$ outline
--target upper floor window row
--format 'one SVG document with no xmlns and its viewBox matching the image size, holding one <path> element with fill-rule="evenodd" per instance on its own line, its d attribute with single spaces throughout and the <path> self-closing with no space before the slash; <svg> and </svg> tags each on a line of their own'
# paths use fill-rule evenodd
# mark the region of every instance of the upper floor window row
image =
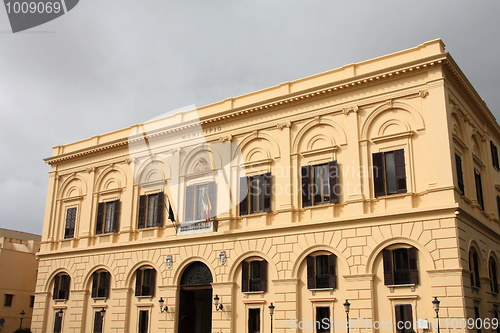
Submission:
<svg viewBox="0 0 500 333">
<path fill-rule="evenodd" d="M 339 183 L 339 173 L 337 161 L 332 161 L 328 163 L 317 165 L 301 166 L 301 176 L 302 184 L 301 188 L 302 192 L 302 206 L 305 207 L 327 203 L 338 203 L 339 201 L 340 190 Z"/>
<path fill-rule="evenodd" d="M 247 177 L 240 177 L 240 199 L 239 210 L 241 216 L 261 212 L 271 212 L 271 189 L 272 191 L 271 181 L 272 177 L 270 172 L 259 175 Z"/>
<path fill-rule="evenodd" d="M 373 165 L 374 187 L 375 197 L 377 197 L 394 194 L 405 193 L 407 192 L 405 161 L 404 149 L 400 149 L 398 150 L 390 151 L 386 152 L 374 153 L 372 157 L 373 161 Z"/>
<path fill-rule="evenodd" d="M 120 200 L 113 201 L 107 202 L 102 202 L 98 204 L 98 208 L 96 224 L 96 234 L 116 233 L 118 229 L 118 225 L 120 208 Z"/>
<path fill-rule="evenodd" d="M 161 227 L 163 224 L 164 193 L 164 192 L 154 194 L 146 195 L 141 195 L 139 201 L 138 228 L 140 229 L 154 227 Z"/>
<path fill-rule="evenodd" d="M 497 146 L 491 141 L 490 140 L 490 144 L 492 159 L 492 163 L 494 167 L 498 170 L 500 170 L 499 159 Z"/>
</svg>

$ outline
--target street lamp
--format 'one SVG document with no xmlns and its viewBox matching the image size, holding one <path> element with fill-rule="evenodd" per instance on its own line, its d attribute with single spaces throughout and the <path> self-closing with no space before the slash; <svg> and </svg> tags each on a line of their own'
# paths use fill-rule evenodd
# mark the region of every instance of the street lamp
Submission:
<svg viewBox="0 0 500 333">
<path fill-rule="evenodd" d="M 103 307 L 99 312 L 100 312 L 101 319 L 102 318 L 104 318 L 106 311 Z"/>
<path fill-rule="evenodd" d="M 162 299 L 164 298 L 160 298 L 159 303 L 161 313 L 169 311 L 168 310 L 168 306 L 166 304 L 164 307 L 164 302 L 166 302 Z"/>
<path fill-rule="evenodd" d="M 343 305 L 344 305 L 344 309 L 346 313 L 347 319 L 347 333 L 349 333 L 349 317 L 350 305 L 352 305 L 348 302 L 347 298 L 345 302 Z"/>
<path fill-rule="evenodd" d="M 25 313 L 25 312 L 23 309 L 20 314 L 20 328 L 19 326 L 20 330 L 22 327 L 22 323 Z"/>
<path fill-rule="evenodd" d="M 433 307 L 436 313 L 437 323 L 437 325 L 438 333 L 440 333 L 439 320 L 439 314 L 438 316 L 440 302 L 437 298 L 436 296 L 432 302 L 433 306 Z"/>
<path fill-rule="evenodd" d="M 216 310 L 217 311 L 221 310 L 222 312 L 223 306 L 222 304 L 219 304 L 220 299 L 217 294 L 214 298 L 214 303 Z"/>
<path fill-rule="evenodd" d="M 57 313 L 57 314 L 59 317 L 63 317 L 63 311 L 61 308 Z"/>
<path fill-rule="evenodd" d="M 273 332 L 273 316 L 275 308 L 275 307 L 272 302 L 269 307 L 268 306 L 271 318 L 271 333 Z"/>
</svg>

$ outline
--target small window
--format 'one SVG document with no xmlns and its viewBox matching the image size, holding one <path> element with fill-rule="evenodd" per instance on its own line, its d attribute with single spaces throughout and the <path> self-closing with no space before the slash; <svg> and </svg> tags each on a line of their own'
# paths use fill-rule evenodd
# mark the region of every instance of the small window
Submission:
<svg viewBox="0 0 500 333">
<path fill-rule="evenodd" d="M 492 256 L 491 258 L 490 256 L 489 269 L 489 276 L 490 280 L 491 292 L 494 294 L 498 294 L 499 292 L 498 284 L 497 273 L 496 263 Z"/>
<path fill-rule="evenodd" d="M 30 302 L 29 307 L 32 308 L 34 307 L 35 298 L 36 297 L 32 295 L 31 297 L 30 295 Z"/>
<path fill-rule="evenodd" d="M 138 332 L 141 333 L 148 333 L 149 315 L 149 311 L 147 310 L 140 310 L 139 315 L 139 325 Z"/>
<path fill-rule="evenodd" d="M 464 185 L 463 174 L 462 161 L 461 157 L 457 154 L 455 154 L 455 160 L 457 177 L 457 181 L 458 187 L 461 193 L 464 194 Z"/>
<path fill-rule="evenodd" d="M 315 324 L 316 332 L 319 333 L 329 333 L 331 332 L 330 327 L 330 307 L 316 307 L 316 319 Z"/>
<path fill-rule="evenodd" d="M 62 327 L 63 315 L 60 315 L 57 311 L 55 314 L 54 324 L 54 328 L 53 332 L 56 333 L 61 333 L 62 331 Z"/>
<path fill-rule="evenodd" d="M 390 286 L 395 285 L 418 284 L 417 250 L 415 247 L 411 247 L 409 248 L 399 248 L 391 250 L 385 249 L 382 251 L 383 255 L 384 279 L 384 284 Z"/>
<path fill-rule="evenodd" d="M 267 265 L 268 265 L 266 260 L 255 260 L 253 261 L 246 261 L 242 262 L 242 292 L 265 292 L 267 288 Z"/>
<path fill-rule="evenodd" d="M 337 161 L 333 161 L 325 164 L 310 166 L 305 166 L 301 167 L 302 193 L 302 206 L 305 207 L 327 203 L 339 203 L 339 173 Z"/>
<path fill-rule="evenodd" d="M 406 178 L 404 149 L 400 149 L 398 150 L 373 154 L 373 169 L 375 196 L 376 197 L 401 193 L 406 193 L 407 189 Z"/>
<path fill-rule="evenodd" d="M 476 326 L 476 329 L 477 333 L 481 333 L 481 327 L 482 325 L 478 324 L 482 322 L 480 318 L 481 318 L 480 315 L 479 308 L 478 306 L 474 306 L 475 320 L 474 322 Z"/>
<path fill-rule="evenodd" d="M 260 309 L 256 308 L 252 309 L 249 309 L 248 326 L 248 332 L 251 333 L 260 333 Z"/>
<path fill-rule="evenodd" d="M 155 227 L 161 227 L 163 223 L 164 193 L 160 192 L 155 194 L 147 195 L 140 195 L 139 209 L 138 226 L 139 229 Z"/>
<path fill-rule="evenodd" d="M 191 185 L 186 187 L 185 221 L 208 221 L 214 218 L 216 214 L 216 182 L 211 182 L 207 184 L 197 185 Z"/>
<path fill-rule="evenodd" d="M 330 289 L 336 288 L 336 257 L 334 254 L 328 255 L 307 256 L 307 279 L 308 289 Z"/>
<path fill-rule="evenodd" d="M 154 296 L 155 287 L 156 273 L 155 269 L 148 268 L 143 269 L 138 269 L 136 272 L 136 285 L 135 296 L 150 296 L 150 297 Z"/>
<path fill-rule="evenodd" d="M 54 300 L 67 300 L 69 296 L 70 283 L 70 279 L 69 275 L 65 274 L 60 274 L 55 276 L 54 280 L 53 297 Z"/>
<path fill-rule="evenodd" d="M 483 211 L 484 209 L 484 202 L 482 186 L 481 174 L 475 168 L 474 172 L 476 189 L 476 195 L 477 201 Z"/>
<path fill-rule="evenodd" d="M 103 320 L 104 318 L 100 310 L 99 311 L 95 311 L 93 333 L 102 333 L 103 331 Z"/>
<path fill-rule="evenodd" d="M 414 332 L 413 326 L 412 305 L 410 304 L 400 304 L 395 306 L 396 329 L 396 333 L 407 333 Z"/>
<path fill-rule="evenodd" d="M 72 207 L 74 208 L 68 208 L 66 211 L 66 218 L 65 231 L 64 238 L 66 239 L 75 237 L 74 236 L 76 217 L 77 207 Z"/>
<path fill-rule="evenodd" d="M 254 213 L 265 212 L 271 212 L 271 173 L 266 173 L 261 175 L 240 178 L 240 195 L 241 201 L 239 205 L 240 215 L 241 216 Z"/>
<path fill-rule="evenodd" d="M 493 318 L 495 318 L 497 323 L 499 323 L 499 312 L 497 308 L 496 307 L 493 311 Z M 498 324 L 496 329 L 496 333 L 500 333 L 500 324 Z"/>
<path fill-rule="evenodd" d="M 471 248 L 469 255 L 469 266 L 471 285 L 474 288 L 480 288 L 480 284 L 479 265 L 478 254 L 477 254 L 476 250 Z"/>
<path fill-rule="evenodd" d="M 490 144 L 492 159 L 492 163 L 494 167 L 498 170 L 500 170 L 499 159 L 498 154 L 498 150 L 496 145 L 491 141 L 490 140 Z"/>
<path fill-rule="evenodd" d="M 92 293 L 91 297 L 94 298 L 107 298 L 109 294 L 110 282 L 110 273 L 106 271 L 102 271 L 100 272 L 94 272 L 93 275 Z"/>
<path fill-rule="evenodd" d="M 115 201 L 99 203 L 98 208 L 97 220 L 96 225 L 96 234 L 116 233 L 118 228 L 119 213 L 120 201 L 116 199 Z"/>
<path fill-rule="evenodd" d="M 13 296 L 15 295 L 11 294 L 5 294 L 4 305 L 6 307 L 11 307 L 12 305 Z"/>
</svg>

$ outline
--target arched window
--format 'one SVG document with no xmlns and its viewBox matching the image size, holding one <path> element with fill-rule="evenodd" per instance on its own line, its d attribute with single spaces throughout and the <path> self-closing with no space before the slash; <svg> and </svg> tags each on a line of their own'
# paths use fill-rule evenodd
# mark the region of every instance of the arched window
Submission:
<svg viewBox="0 0 500 333">
<path fill-rule="evenodd" d="M 71 280 L 69 275 L 65 273 L 60 273 L 54 277 L 53 298 L 55 300 L 66 300 L 69 298 L 70 280 Z"/>
<path fill-rule="evenodd" d="M 489 275 L 491 288 L 491 292 L 495 294 L 498 294 L 499 292 L 497 274 L 497 266 L 494 258 L 490 256 L 489 265 Z"/>
<path fill-rule="evenodd" d="M 390 249 L 384 249 L 383 252 L 384 280 L 384 284 L 389 286 L 394 285 L 418 284 L 418 275 L 417 256 L 418 250 L 414 247 L 398 247 Z"/>
<path fill-rule="evenodd" d="M 477 251 L 473 248 L 471 248 L 469 254 L 469 269 L 470 273 L 471 287 L 479 289 L 480 287 L 479 263 L 478 255 Z"/>
<path fill-rule="evenodd" d="M 337 257 L 333 254 L 320 254 L 316 255 L 309 255 L 307 258 L 307 283 L 308 289 L 312 290 L 317 289 L 332 289 L 336 288 L 337 278 L 336 271 L 336 267 Z"/>
<path fill-rule="evenodd" d="M 136 274 L 136 283 L 135 296 L 141 297 L 142 296 L 146 296 L 150 297 L 154 296 L 155 289 L 156 275 L 156 270 L 152 268 L 148 267 L 137 269 Z"/>
</svg>

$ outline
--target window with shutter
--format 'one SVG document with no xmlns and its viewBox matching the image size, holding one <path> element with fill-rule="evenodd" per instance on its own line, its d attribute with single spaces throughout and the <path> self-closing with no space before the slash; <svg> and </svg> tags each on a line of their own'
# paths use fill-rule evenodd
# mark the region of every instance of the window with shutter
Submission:
<svg viewBox="0 0 500 333">
<path fill-rule="evenodd" d="M 311 196 L 312 192 L 311 187 L 311 167 L 309 166 L 302 166 L 301 169 L 301 180 L 302 202 L 302 207 L 307 207 L 312 205 L 312 200 Z"/>
<path fill-rule="evenodd" d="M 408 285 L 406 284 L 414 285 L 418 284 L 419 280 L 417 254 L 418 253 L 417 248 L 411 247 L 409 248 L 398 248 L 390 250 L 386 249 L 382 250 L 384 275 L 384 284 L 389 286 L 402 285 Z"/>
<path fill-rule="evenodd" d="M 315 322 L 316 332 L 319 333 L 329 333 L 331 332 L 330 327 L 331 327 L 330 322 L 330 307 L 316 307 L 316 318 Z"/>
<path fill-rule="evenodd" d="M 191 185 L 186 188 L 185 221 L 207 221 L 212 220 L 216 215 L 217 200 L 216 191 L 216 182 L 210 182 L 210 183 L 198 185 Z"/>
<path fill-rule="evenodd" d="M 60 314 L 56 312 L 55 315 L 54 324 L 54 328 L 53 332 L 56 333 L 61 333 L 62 325 L 62 321 L 63 317 L 59 315 Z"/>
<path fill-rule="evenodd" d="M 69 297 L 70 282 L 70 278 L 69 275 L 65 274 L 59 274 L 54 277 L 53 299 L 56 300 L 67 300 Z"/>
<path fill-rule="evenodd" d="M 479 307 L 478 306 L 474 306 L 475 319 L 474 323 L 478 323 L 482 320 L 481 319 L 479 311 Z M 481 329 L 482 325 L 478 325 L 480 324 L 476 325 L 476 329 L 477 333 L 481 333 Z"/>
<path fill-rule="evenodd" d="M 110 273 L 106 271 L 98 271 L 100 272 L 95 272 L 94 271 L 92 281 L 93 279 L 92 290 L 92 298 L 107 298 L 109 293 Z"/>
<path fill-rule="evenodd" d="M 240 178 L 239 197 L 240 202 L 239 204 L 239 208 L 240 216 L 242 216 L 247 215 L 249 211 L 248 209 L 249 203 L 248 205 L 249 199 L 249 194 L 248 196 L 249 188 L 248 190 L 249 177 L 242 177 Z"/>
<path fill-rule="evenodd" d="M 481 174 L 475 168 L 474 173 L 475 180 L 476 194 L 476 198 L 478 203 L 482 210 L 484 210 L 484 202 L 482 186 Z"/>
<path fill-rule="evenodd" d="M 496 262 L 494 258 L 490 256 L 489 265 L 489 272 L 490 282 L 491 292 L 494 294 L 498 294 L 499 292 L 497 274 Z"/>
<path fill-rule="evenodd" d="M 267 173 L 260 175 L 240 178 L 240 217 L 249 214 L 261 212 L 271 212 L 271 197 L 272 185 L 271 181 L 272 177 L 271 173 Z"/>
<path fill-rule="evenodd" d="M 375 197 L 376 197 L 394 194 L 407 193 L 406 174 L 404 149 L 398 149 L 400 150 L 372 154 L 373 166 L 374 187 Z"/>
<path fill-rule="evenodd" d="M 149 315 L 149 311 L 147 310 L 140 310 L 139 315 L 139 328 L 138 332 L 141 333 L 148 333 Z"/>
<path fill-rule="evenodd" d="M 464 194 L 464 183 L 463 176 L 462 161 L 461 157 L 457 154 L 455 154 L 455 160 L 457 177 L 457 181 L 458 187 L 461 193 Z"/>
<path fill-rule="evenodd" d="M 499 159 L 498 154 L 498 150 L 496 145 L 491 141 L 490 140 L 490 144 L 492 159 L 492 163 L 494 167 L 498 170 L 500 170 Z"/>
<path fill-rule="evenodd" d="M 305 207 L 327 203 L 338 203 L 339 201 L 340 190 L 339 183 L 339 173 L 337 161 L 332 161 L 328 163 L 311 166 L 305 166 L 301 167 L 302 191 L 302 206 Z"/>
<path fill-rule="evenodd" d="M 266 260 L 255 260 L 251 261 L 242 261 L 242 292 L 267 292 L 267 280 L 268 264 Z"/>
<path fill-rule="evenodd" d="M 480 282 L 479 267 L 478 256 L 476 250 L 473 248 L 471 248 L 469 254 L 469 266 L 470 274 L 471 286 L 474 288 L 480 288 Z"/>
<path fill-rule="evenodd" d="M 96 222 L 96 234 L 116 233 L 118 230 L 119 212 L 120 204 L 120 200 L 116 200 L 109 202 L 103 202 L 98 204 L 98 210 Z"/>
<path fill-rule="evenodd" d="M 307 283 L 308 289 L 314 290 L 315 289 L 335 289 L 337 286 L 336 263 L 337 259 L 333 253 L 329 255 L 311 255 L 307 257 Z"/>
<path fill-rule="evenodd" d="M 149 268 L 145 268 L 136 270 L 136 281 L 135 296 L 141 297 L 143 296 L 147 296 L 151 297 L 154 296 L 155 289 L 156 285 L 156 270 Z"/>
<path fill-rule="evenodd" d="M 251 308 L 249 309 L 248 318 L 248 333 L 260 333 L 260 309 L 258 308 Z"/>
<path fill-rule="evenodd" d="M 77 208 L 75 207 L 71 207 L 73 208 L 68 208 L 66 211 L 66 218 L 65 231 L 64 238 L 66 239 L 73 238 L 75 229 L 76 217 Z"/>
<path fill-rule="evenodd" d="M 396 329 L 396 333 L 406 333 L 415 332 L 413 325 L 412 304 L 399 304 L 395 306 Z"/>
<path fill-rule="evenodd" d="M 94 324 L 93 333 L 102 333 L 103 331 L 103 317 L 101 313 L 101 311 L 95 311 L 94 320 Z"/>
<path fill-rule="evenodd" d="M 164 192 L 154 193 L 156 194 L 145 195 L 141 195 L 139 201 L 138 227 L 139 229 L 155 227 L 161 227 L 163 224 Z"/>
</svg>

